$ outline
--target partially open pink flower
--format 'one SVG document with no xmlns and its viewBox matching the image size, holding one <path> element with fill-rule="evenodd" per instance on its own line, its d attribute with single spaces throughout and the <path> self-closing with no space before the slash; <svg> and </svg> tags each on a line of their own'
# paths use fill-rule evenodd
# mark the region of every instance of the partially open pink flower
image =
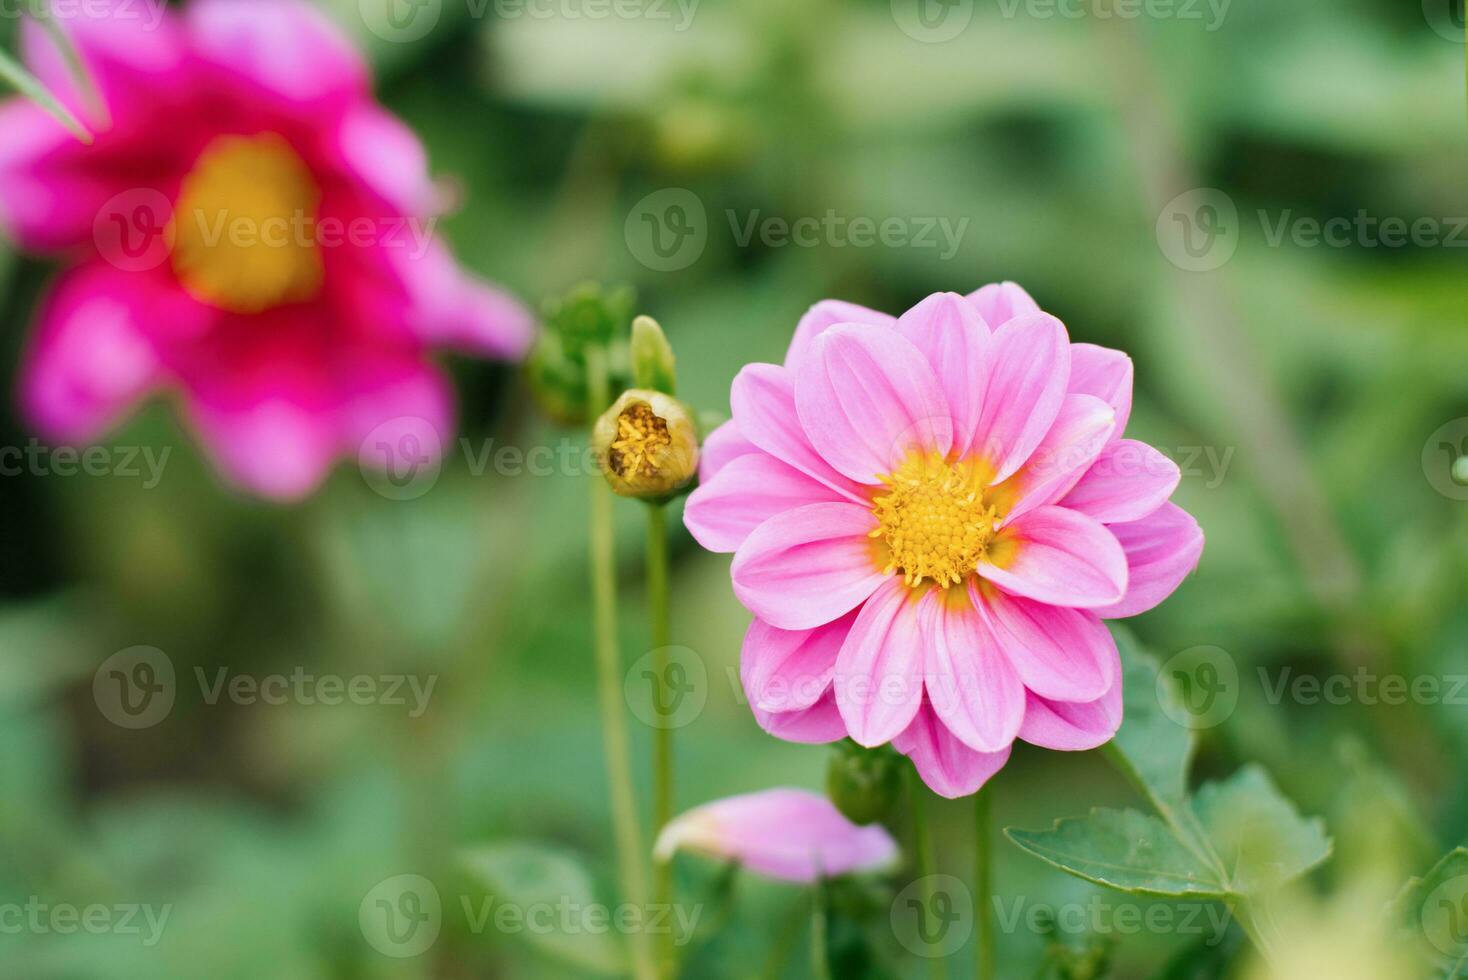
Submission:
<svg viewBox="0 0 1468 980">
<path fill-rule="evenodd" d="M 700 487 L 686 504 L 686 526 L 707 549 L 733 553 L 734 593 L 756 616 L 744 643 L 741 675 L 756 717 L 767 730 L 791 741 L 824 742 L 847 736 L 868 747 L 889 742 L 910 757 L 932 789 L 949 797 L 972 794 L 1007 760 L 1014 738 L 1065 751 L 1095 747 L 1110 739 L 1121 722 L 1120 658 L 1102 619 L 1135 615 L 1161 603 L 1197 564 L 1204 542 L 1196 521 L 1168 500 L 1181 478 L 1177 466 L 1153 448 L 1121 437 L 1132 405 L 1132 363 L 1122 352 L 1069 341 L 1065 327 L 1013 283 L 990 285 L 969 296 L 934 294 L 898 318 L 832 300 L 815 305 L 798 326 L 784 365 L 750 364 L 736 377 L 731 396 L 733 419 L 707 439 Z"/>
<path fill-rule="evenodd" d="M 897 857 L 897 845 L 885 829 L 877 825 L 862 827 L 852 823 L 825 797 L 800 789 L 779 788 L 718 800 L 687 812 L 669 823 L 661 833 L 654 849 L 658 860 L 669 861 L 677 850 L 686 850 L 740 863 L 742 867 L 771 878 L 804 883 L 855 872 L 884 869 Z"/>
<path fill-rule="evenodd" d="M 19 381 L 24 411 L 44 435 L 65 442 L 92 441 L 150 391 L 171 389 L 227 474 L 255 492 L 290 499 L 312 490 L 337 456 L 356 452 L 368 434 L 390 420 L 417 419 L 441 437 L 452 427 L 452 390 L 426 355 L 439 346 L 495 357 L 517 357 L 529 344 L 532 320 L 516 302 L 464 274 L 432 232 L 439 201 L 417 137 L 373 100 L 367 66 L 319 11 L 299 0 L 196 0 L 180 14 L 121 0 L 92 0 L 61 20 L 98 84 L 103 113 L 78 89 L 53 45 L 29 22 L 24 42 L 28 65 L 98 136 L 84 146 L 43 110 L 17 99 L 0 105 L 0 225 L 22 248 L 55 254 L 69 265 L 45 303 Z"/>
</svg>

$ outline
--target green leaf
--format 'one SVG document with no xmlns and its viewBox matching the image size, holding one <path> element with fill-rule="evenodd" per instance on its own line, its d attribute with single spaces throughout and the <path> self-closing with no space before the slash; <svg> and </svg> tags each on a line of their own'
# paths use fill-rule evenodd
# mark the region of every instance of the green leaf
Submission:
<svg viewBox="0 0 1468 980">
<path fill-rule="evenodd" d="M 1231 893 L 1249 895 L 1271 891 L 1306 873 L 1330 857 L 1333 845 L 1320 819 L 1303 819 L 1290 801 L 1283 797 L 1266 772 L 1257 765 L 1246 766 L 1226 781 L 1204 785 L 1191 804 L 1227 874 Z"/>
<path fill-rule="evenodd" d="M 1125 892 L 1166 897 L 1188 896 L 1227 897 L 1228 890 L 1215 871 L 1184 844 L 1160 819 L 1132 810 L 1094 809 L 1088 817 L 1060 820 L 1049 831 L 1006 830 L 1006 834 L 1020 848 L 1075 876 Z"/>
<path fill-rule="evenodd" d="M 1468 907 L 1468 848 L 1460 846 L 1449 852 L 1423 876 L 1410 879 L 1393 902 L 1391 913 L 1405 933 L 1415 937 L 1427 960 L 1439 964 L 1443 980 L 1454 980 L 1468 975 L 1468 939 L 1464 938 L 1464 909 Z"/>
<path fill-rule="evenodd" d="M 30 99 L 51 114 L 77 136 L 83 143 L 92 143 L 92 136 L 79 120 L 46 89 L 38 79 L 7 53 L 0 51 L 0 80 L 7 82 L 24 96 Z"/>
<path fill-rule="evenodd" d="M 1088 818 L 1061 820 L 1050 831 L 1007 830 L 1008 837 L 1023 849 L 1073 875 L 1122 891 L 1161 896 L 1202 895 L 1236 902 L 1276 888 L 1304 874 L 1330 856 L 1332 844 L 1320 820 L 1302 818 L 1292 804 L 1282 796 L 1262 768 L 1248 765 L 1226 781 L 1205 785 L 1193 799 L 1187 794 L 1187 779 L 1194 746 L 1191 730 L 1173 720 L 1181 706 L 1171 702 L 1177 693 L 1127 631 L 1115 630 L 1123 661 L 1125 692 L 1125 722 L 1108 749 L 1113 760 L 1155 807 L 1161 819 L 1134 811 L 1094 810 Z"/>
<path fill-rule="evenodd" d="M 579 922 L 575 910 L 585 910 L 598 905 L 592 878 L 575 857 L 534 842 L 512 841 L 482 846 L 466 853 L 461 861 L 466 869 L 489 890 L 489 928 L 493 927 L 495 912 L 504 905 L 518 908 L 521 921 L 528 921 L 529 910 L 542 906 L 555 910 L 548 920 L 552 927 L 549 931 L 538 927 L 519 930 L 521 935 L 547 957 L 605 974 L 625 973 L 627 967 L 624 949 L 609 931 L 593 932 L 585 928 L 561 929 L 565 921 L 559 909 L 572 908 L 571 924 Z"/>
<path fill-rule="evenodd" d="M 1155 659 L 1143 651 L 1131 632 L 1123 627 L 1113 626 L 1112 631 L 1122 658 L 1124 691 L 1124 721 L 1112 744 L 1113 751 L 1124 771 L 1158 808 L 1180 806 L 1186 796 L 1186 780 L 1195 747 L 1193 732 L 1172 720 L 1185 710 L 1174 685 L 1159 680 L 1159 665 Z M 1169 701 L 1176 710 L 1169 712 L 1165 706 Z"/>
</svg>

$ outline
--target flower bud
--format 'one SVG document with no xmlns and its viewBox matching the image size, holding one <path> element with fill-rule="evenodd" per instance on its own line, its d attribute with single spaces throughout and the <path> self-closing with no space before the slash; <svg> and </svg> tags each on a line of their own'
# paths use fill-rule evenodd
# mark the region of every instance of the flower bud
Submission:
<svg viewBox="0 0 1468 980">
<path fill-rule="evenodd" d="M 1461 486 L 1468 486 L 1468 455 L 1458 457 L 1454 462 L 1450 471 L 1450 476 L 1453 482 Z"/>
<path fill-rule="evenodd" d="M 577 427 L 591 421 L 598 406 L 591 406 L 587 370 L 587 353 L 592 347 L 605 351 L 612 391 L 630 385 L 625 325 L 630 318 L 635 294 L 627 288 L 606 289 L 591 283 L 578 286 L 564 296 L 546 302 L 543 312 L 544 327 L 526 361 L 526 372 L 533 395 L 540 408 L 556 422 Z"/>
<path fill-rule="evenodd" d="M 671 395 L 676 393 L 675 357 L 672 350 L 659 324 L 649 316 L 640 316 L 633 320 L 630 353 L 634 387 L 662 392 Z"/>
<path fill-rule="evenodd" d="M 902 790 L 902 757 L 886 746 L 868 749 L 848 740 L 835 745 L 827 772 L 827 794 L 841 813 L 857 825 L 868 825 L 881 821 L 891 813 Z"/>
<path fill-rule="evenodd" d="M 592 435 L 593 450 L 610 487 L 619 495 L 651 500 L 666 498 L 689 483 L 697 473 L 699 450 L 697 430 L 687 406 L 668 395 L 647 389 L 632 389 L 624 393 L 596 422 Z"/>
</svg>

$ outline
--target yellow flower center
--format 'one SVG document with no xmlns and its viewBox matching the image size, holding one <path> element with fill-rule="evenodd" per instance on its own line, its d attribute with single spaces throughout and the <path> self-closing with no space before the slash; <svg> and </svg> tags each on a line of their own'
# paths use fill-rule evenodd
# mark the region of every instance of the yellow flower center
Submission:
<svg viewBox="0 0 1468 980">
<path fill-rule="evenodd" d="M 630 480 L 639 476 L 656 477 L 662 450 L 672 445 L 672 438 L 666 421 L 655 414 L 649 405 L 640 402 L 630 405 L 617 419 L 618 433 L 609 448 L 608 459 L 610 466 L 617 475 Z"/>
<path fill-rule="evenodd" d="M 879 523 L 869 536 L 883 541 L 889 554 L 885 573 L 901 572 L 907 585 L 915 587 L 927 579 L 942 588 L 963 583 L 976 569 L 991 543 L 999 515 L 996 507 L 985 500 L 987 469 L 974 460 L 950 462 L 933 453 L 914 452 L 892 473 L 881 478 L 888 491 L 873 497 L 872 511 Z"/>
<path fill-rule="evenodd" d="M 279 135 L 219 137 L 207 146 L 183 182 L 173 216 L 175 240 L 171 264 L 184 287 L 198 299 L 232 312 L 252 314 L 280 305 L 308 300 L 318 294 L 323 278 L 323 265 L 315 234 L 320 193 L 307 166 Z"/>
</svg>

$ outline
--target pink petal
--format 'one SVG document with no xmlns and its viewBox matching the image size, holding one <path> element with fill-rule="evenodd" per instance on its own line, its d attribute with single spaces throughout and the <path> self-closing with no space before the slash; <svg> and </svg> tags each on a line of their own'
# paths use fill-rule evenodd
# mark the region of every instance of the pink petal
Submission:
<svg viewBox="0 0 1468 980">
<path fill-rule="evenodd" d="M 186 8 L 185 16 L 193 48 L 200 58 L 242 85 L 253 94 L 288 109 L 338 111 L 356 100 L 369 97 L 370 78 L 364 59 L 347 38 L 323 12 L 301 0 L 197 0 Z"/>
<path fill-rule="evenodd" d="M 1062 507 L 1048 506 L 1033 510 L 1002 529 L 991 544 L 988 559 L 980 562 L 979 573 L 1008 592 L 1054 605 L 1087 608 L 1110 606 L 1126 594 L 1128 577 L 1126 557 L 1114 534 L 1096 520 Z"/>
<path fill-rule="evenodd" d="M 856 503 L 867 502 L 858 486 L 832 468 L 815 450 L 801 425 L 797 414 L 793 380 L 787 369 L 773 365 L 756 363 L 745 366 L 736 377 L 731 388 L 731 407 L 735 423 L 746 439 L 769 454 L 808 475 Z"/>
<path fill-rule="evenodd" d="M 1012 745 L 994 753 L 978 752 L 961 742 L 938 720 L 931 707 L 924 706 L 907 729 L 893 741 L 894 747 L 912 760 L 920 776 L 928 787 L 945 798 L 954 799 L 974 794 L 1009 761 Z"/>
<path fill-rule="evenodd" d="M 329 340 L 320 332 L 320 320 L 331 312 L 315 304 L 281 307 L 259 315 L 223 317 L 208 338 L 186 354 L 176 352 L 171 366 L 185 389 L 188 414 L 226 476 L 255 493 L 283 500 L 300 499 L 319 484 L 335 459 L 349 454 L 372 459 L 363 442 L 383 425 L 401 426 L 407 421 L 427 432 L 416 450 L 436 459 L 452 428 L 450 388 L 440 374 L 413 354 Z"/>
<path fill-rule="evenodd" d="M 998 500 L 1013 499 L 1013 504 L 1007 508 L 1000 506 L 1000 511 L 1010 523 L 1036 507 L 1057 503 L 1086 474 L 1106 446 L 1114 430 L 1114 412 L 1110 406 L 1094 396 L 1069 394 L 1065 396 L 1060 413 L 1051 429 L 1021 469 L 998 489 Z"/>
<path fill-rule="evenodd" d="M 955 293 L 941 293 L 930 296 L 905 313 L 897 322 L 897 330 L 923 354 L 939 381 L 953 420 L 953 445 L 968 446 L 979 421 L 990 368 L 990 332 L 984 321 L 963 297 Z"/>
<path fill-rule="evenodd" d="M 746 635 L 741 654 L 741 678 L 746 696 L 755 709 L 770 713 L 784 713 L 806 709 L 817 703 L 829 690 L 839 651 L 857 616 L 853 611 L 838 621 L 810 630 L 792 631 L 782 630 L 755 619 Z"/>
<path fill-rule="evenodd" d="M 1151 446 L 1134 440 L 1122 440 L 1112 442 L 1064 499 L 1062 505 L 1108 524 L 1136 521 L 1154 512 L 1168 500 L 1180 482 L 1181 474 L 1176 463 Z"/>
<path fill-rule="evenodd" d="M 836 704 L 833 690 L 828 689 L 821 699 L 809 708 L 783 712 L 767 712 L 751 704 L 752 714 L 761 728 L 771 735 L 785 741 L 801 744 L 827 744 L 846 738 L 845 726 Z"/>
<path fill-rule="evenodd" d="M 924 599 L 920 608 L 922 643 L 927 652 L 925 686 L 929 705 L 952 734 L 973 749 L 984 752 L 998 752 L 1010 745 L 1019 731 L 1024 714 L 1025 691 L 1018 674 L 1006 658 L 964 590 L 932 590 Z"/>
<path fill-rule="evenodd" d="M 690 496 L 685 504 L 684 523 L 693 536 L 705 549 L 716 552 L 734 552 L 760 524 L 779 513 L 808 504 L 838 501 L 838 494 L 797 470 L 762 452 L 753 452 L 730 461 L 713 477 L 699 486 Z"/>
<path fill-rule="evenodd" d="M 81 89 L 64 56 L 41 25 L 29 19 L 22 24 L 22 49 L 26 64 L 46 88 L 95 134 L 120 127 L 130 130 L 140 114 L 187 93 L 178 91 L 178 74 L 186 62 L 186 45 L 177 18 L 154 0 L 89 0 L 65 5 L 65 16 L 56 16 L 56 22 L 79 53 L 101 97 L 102 107 L 95 106 Z"/>
<path fill-rule="evenodd" d="M 0 192 L 0 229 L 21 248 L 34 251 L 48 251 L 90 242 L 99 212 L 117 190 L 113 183 L 82 165 L 81 143 L 52 116 L 31 102 L 16 98 L 0 104 Z"/>
<path fill-rule="evenodd" d="M 760 451 L 757 447 L 742 435 L 732 420 L 718 426 L 704 438 L 700 456 L 700 478 L 704 481 L 712 480 L 727 463 L 741 455 Z"/>
<path fill-rule="evenodd" d="M 825 796 L 798 789 L 782 788 L 718 800 L 682 814 L 664 828 L 654 848 L 657 859 L 666 863 L 677 850 L 687 850 L 734 862 L 760 875 L 791 882 L 810 883 L 823 878 L 886 868 L 897 859 L 898 847 L 888 832 L 879 825 L 860 827 L 847 820 Z"/>
<path fill-rule="evenodd" d="M 1123 352 L 1086 343 L 1079 343 L 1071 345 L 1071 371 L 1069 391 L 1073 393 L 1094 395 L 1112 406 L 1116 414 L 1116 428 L 1113 438 L 1120 438 L 1126 428 L 1132 408 L 1134 368 L 1131 359 Z"/>
<path fill-rule="evenodd" d="M 1071 702 L 1088 702 L 1100 698 L 1119 682 L 1119 656 L 1111 633 L 1093 612 L 1049 605 L 1006 594 L 986 585 L 974 592 L 974 601 L 999 646 L 1029 690 L 1048 699 Z"/>
<path fill-rule="evenodd" d="M 829 328 L 817 338 L 810 353 L 796 368 L 795 397 L 800 422 L 815 449 L 835 469 L 856 482 L 876 484 L 880 475 L 893 472 L 909 452 L 918 449 L 946 455 L 952 444 L 952 422 L 939 382 L 922 354 L 900 334 L 882 327 L 843 324 Z"/>
<path fill-rule="evenodd" d="M 890 741 L 908 726 L 923 700 L 924 653 L 916 597 L 897 576 L 889 576 L 881 587 L 863 604 L 838 657 L 834 682 L 837 702 L 851 739 L 869 748 Z"/>
<path fill-rule="evenodd" d="M 534 339 L 535 321 L 530 312 L 512 296 L 481 281 L 464 271 L 439 239 L 420 238 L 428 229 L 411 224 L 400 236 L 387 236 L 361 260 L 376 264 L 378 275 L 393 283 L 399 307 L 405 298 L 407 306 L 399 312 L 411 334 L 430 346 L 447 346 L 467 353 L 516 360 L 526 352 Z M 365 316 L 383 316 L 384 305 L 377 305 L 380 295 L 367 294 L 356 299 Z"/>
<path fill-rule="evenodd" d="M 788 348 L 784 364 L 787 368 L 794 369 L 798 363 L 806 357 L 816 338 L 829 327 L 839 323 L 855 323 L 891 327 L 897 322 L 893 316 L 851 303 L 837 300 L 824 300 L 814 305 L 800 320 Z"/>
<path fill-rule="evenodd" d="M 1032 744 L 1057 751 L 1083 751 L 1099 747 L 1112 739 L 1123 721 L 1123 685 L 1118 681 L 1105 695 L 1093 702 L 1075 703 L 1046 700 L 1032 693 L 1028 694 L 1024 721 L 1018 737 Z"/>
<path fill-rule="evenodd" d="M 167 378 L 149 331 L 156 321 L 207 320 L 213 316 L 171 284 L 167 277 L 125 273 L 99 261 L 64 274 L 42 307 L 21 374 L 20 399 L 30 422 L 48 438 L 77 443 L 93 441 L 111 427 L 140 397 Z"/>
<path fill-rule="evenodd" d="M 994 482 L 1002 482 L 1019 469 L 1045 437 L 1057 417 L 1063 403 L 1070 370 L 1069 340 L 1060 321 L 1046 314 L 1030 314 L 1011 319 L 993 335 L 993 363 L 980 420 L 970 451 L 990 461 L 995 469 Z"/>
<path fill-rule="evenodd" d="M 875 560 L 868 532 L 875 527 L 875 519 L 868 509 L 848 503 L 819 503 L 788 510 L 763 522 L 737 550 L 731 569 L 734 591 L 739 600 L 760 618 L 783 629 L 809 629 L 835 621 L 868 598 L 887 577 Z"/>
<path fill-rule="evenodd" d="M 440 211 L 440 196 L 430 176 L 426 152 L 417 135 L 399 119 L 371 102 L 363 101 L 353 105 L 337 120 L 334 139 L 336 153 L 351 174 L 392 210 L 403 215 L 426 217 Z"/>
<path fill-rule="evenodd" d="M 987 284 L 965 298 L 981 316 L 991 329 L 997 329 L 1015 317 L 1042 312 L 1040 307 L 1026 291 L 1013 282 Z"/>
<path fill-rule="evenodd" d="M 1175 504 L 1167 503 L 1147 517 L 1137 521 L 1110 525 L 1109 529 L 1123 546 L 1130 569 L 1130 584 L 1124 599 L 1113 605 L 1095 609 L 1097 614 L 1106 618 L 1122 618 L 1148 611 L 1165 600 L 1198 565 L 1204 546 L 1204 534 L 1194 518 Z"/>
</svg>

